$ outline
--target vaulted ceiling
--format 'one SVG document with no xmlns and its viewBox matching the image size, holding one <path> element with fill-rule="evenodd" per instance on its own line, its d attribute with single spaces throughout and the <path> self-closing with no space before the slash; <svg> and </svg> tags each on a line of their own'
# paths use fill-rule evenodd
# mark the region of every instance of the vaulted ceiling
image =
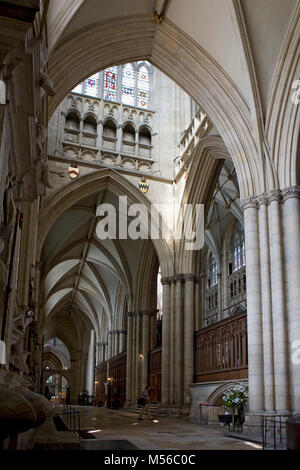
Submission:
<svg viewBox="0 0 300 470">
<path fill-rule="evenodd" d="M 186 0 L 155 1 L 151 0 L 113 0 L 109 2 L 99 2 L 99 0 L 51 0 L 48 14 L 49 47 L 51 52 L 56 48 L 61 47 L 71 36 L 75 37 L 82 29 L 89 30 L 90 26 L 103 22 L 109 22 L 120 18 L 146 16 L 153 16 L 153 9 L 159 10 L 165 4 L 165 18 L 172 23 L 190 37 L 220 65 L 241 91 L 250 108 L 254 101 L 252 79 L 245 45 L 245 41 L 249 43 L 252 55 L 262 103 L 265 111 L 267 106 L 272 81 L 285 37 L 288 31 L 298 0 L 284 0 L 284 6 L 282 0 Z M 244 20 L 239 15 L 239 10 L 243 13 Z M 246 29 L 242 31 L 243 21 Z"/>
<path fill-rule="evenodd" d="M 45 318 L 49 318 L 54 314 L 62 311 L 66 312 L 71 311 L 88 318 L 91 326 L 96 331 L 98 338 L 102 335 L 101 329 L 123 328 L 125 302 L 130 302 L 137 279 L 139 261 L 143 246 L 143 240 L 99 240 L 96 233 L 97 220 L 96 215 L 96 209 L 101 204 L 110 204 L 118 210 L 118 199 L 110 191 L 106 190 L 96 195 L 85 199 L 65 212 L 56 222 L 47 236 L 42 255 L 44 295 L 44 310 Z"/>
<path fill-rule="evenodd" d="M 222 250 L 223 241 L 230 223 L 234 216 L 240 223 L 243 227 L 244 222 L 243 218 L 243 214 L 240 203 L 240 196 L 237 178 L 233 163 L 226 159 L 219 175 L 217 184 L 212 197 L 206 220 L 205 241 L 208 246 L 213 252 L 217 260 L 219 261 Z"/>
</svg>

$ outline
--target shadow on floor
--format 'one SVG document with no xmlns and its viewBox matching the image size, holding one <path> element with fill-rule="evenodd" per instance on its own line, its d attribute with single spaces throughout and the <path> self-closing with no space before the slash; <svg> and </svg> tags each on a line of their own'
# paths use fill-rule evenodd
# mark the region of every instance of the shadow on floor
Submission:
<svg viewBox="0 0 300 470">
<path fill-rule="evenodd" d="M 94 440 L 90 441 L 83 441 L 81 442 L 81 446 L 82 450 L 117 450 L 122 451 L 122 450 L 126 451 L 131 450 L 139 450 L 139 448 L 135 446 L 130 442 L 126 440 L 102 440 L 104 441 L 97 440 Z"/>
</svg>

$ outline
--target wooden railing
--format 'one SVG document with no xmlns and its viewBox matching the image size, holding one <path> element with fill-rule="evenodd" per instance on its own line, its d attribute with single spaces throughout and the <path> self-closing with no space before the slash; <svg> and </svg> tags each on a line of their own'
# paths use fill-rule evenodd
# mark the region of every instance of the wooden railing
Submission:
<svg viewBox="0 0 300 470">
<path fill-rule="evenodd" d="M 248 377 L 248 362 L 247 339 L 247 315 L 243 314 L 223 321 L 211 327 L 204 328 L 196 333 L 195 342 L 195 381 L 199 383 L 226 380 L 244 379 Z"/>
</svg>

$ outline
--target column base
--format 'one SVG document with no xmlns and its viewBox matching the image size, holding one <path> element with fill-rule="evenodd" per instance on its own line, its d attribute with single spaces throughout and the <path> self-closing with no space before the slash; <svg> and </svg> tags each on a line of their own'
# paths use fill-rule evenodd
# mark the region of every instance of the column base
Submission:
<svg viewBox="0 0 300 470">
<path fill-rule="evenodd" d="M 189 409 L 190 407 L 186 405 L 181 405 L 165 403 L 161 403 L 159 410 L 159 414 L 173 418 L 178 418 L 185 417 L 189 416 Z"/>
<path fill-rule="evenodd" d="M 134 402 L 130 401 L 125 401 L 124 406 L 124 408 L 129 408 L 134 405 Z"/>
<path fill-rule="evenodd" d="M 293 416 L 293 413 L 289 411 L 269 411 L 263 410 L 265 411 L 260 411 L 250 412 L 246 413 L 245 420 L 243 427 L 243 433 L 248 435 L 250 437 L 256 437 L 262 435 L 262 429 L 263 417 L 279 416 L 289 418 L 287 417 Z"/>
</svg>

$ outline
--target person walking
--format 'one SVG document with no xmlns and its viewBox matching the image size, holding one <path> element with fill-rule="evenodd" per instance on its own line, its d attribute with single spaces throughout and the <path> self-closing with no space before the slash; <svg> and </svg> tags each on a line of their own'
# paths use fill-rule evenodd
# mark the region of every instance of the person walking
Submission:
<svg viewBox="0 0 300 470">
<path fill-rule="evenodd" d="M 152 418 L 150 408 L 150 401 L 149 392 L 151 389 L 151 388 L 148 384 L 147 387 L 146 387 L 138 400 L 138 405 L 139 403 L 142 407 L 142 408 L 139 415 L 138 420 L 143 420 L 143 414 L 146 412 L 148 419 L 152 420 Z"/>
</svg>

